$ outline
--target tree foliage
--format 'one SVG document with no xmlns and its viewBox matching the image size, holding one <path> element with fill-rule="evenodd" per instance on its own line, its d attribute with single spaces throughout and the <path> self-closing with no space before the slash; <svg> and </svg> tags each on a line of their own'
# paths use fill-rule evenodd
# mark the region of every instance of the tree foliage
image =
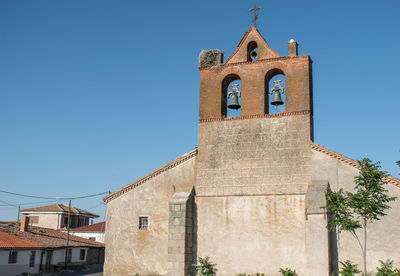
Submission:
<svg viewBox="0 0 400 276">
<path fill-rule="evenodd" d="M 362 271 L 358 270 L 357 265 L 352 263 L 351 261 L 347 260 L 345 261 L 340 263 L 342 267 L 339 273 L 342 276 L 353 276 L 360 273 Z"/>
<path fill-rule="evenodd" d="M 396 268 L 393 268 L 393 260 L 387 259 L 389 260 L 384 261 L 380 260 L 380 267 L 377 267 L 377 272 L 376 276 L 400 276 L 400 270 Z"/>
<path fill-rule="evenodd" d="M 216 265 L 209 260 L 209 257 L 201 258 L 200 256 L 198 259 L 198 264 L 196 265 L 194 265 L 197 271 L 198 275 L 203 276 L 212 276 L 216 275 L 217 270 Z"/>
</svg>

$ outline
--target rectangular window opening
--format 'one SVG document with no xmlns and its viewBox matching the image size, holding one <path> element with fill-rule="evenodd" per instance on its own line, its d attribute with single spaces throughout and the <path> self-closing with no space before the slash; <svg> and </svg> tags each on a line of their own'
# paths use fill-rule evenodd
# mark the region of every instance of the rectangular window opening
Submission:
<svg viewBox="0 0 400 276">
<path fill-rule="evenodd" d="M 85 260 L 85 256 L 86 250 L 85 249 L 81 249 L 80 252 L 80 260 Z"/>
<path fill-rule="evenodd" d="M 9 254 L 9 258 L 8 263 L 17 263 L 17 253 L 19 252 L 15 251 L 10 251 Z"/>
<path fill-rule="evenodd" d="M 35 259 L 36 251 L 31 251 L 29 266 L 30 267 L 34 267 L 35 261 Z"/>
<path fill-rule="evenodd" d="M 148 227 L 149 218 L 146 216 L 142 216 L 144 217 L 139 217 L 139 229 L 147 229 Z"/>
<path fill-rule="evenodd" d="M 67 254 L 67 262 L 70 263 L 71 263 L 72 259 L 72 249 L 69 248 Z"/>
</svg>

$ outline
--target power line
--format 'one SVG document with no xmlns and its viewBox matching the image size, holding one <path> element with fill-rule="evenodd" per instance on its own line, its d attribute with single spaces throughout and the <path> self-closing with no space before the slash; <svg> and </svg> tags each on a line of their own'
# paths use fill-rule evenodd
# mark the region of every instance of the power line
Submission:
<svg viewBox="0 0 400 276">
<path fill-rule="evenodd" d="M 0 205 L 0 207 L 6 206 L 10 206 L 27 205 L 31 205 L 36 204 L 47 203 L 56 202 L 57 200 L 44 201 L 36 202 L 20 203 L 13 204 L 5 202 L 5 201 L 0 200 L 0 202 L 6 203 L 4 205 Z"/>
<path fill-rule="evenodd" d="M 58 197 L 45 197 L 32 195 L 28 195 L 11 192 L 3 190 L 0 190 L 1 193 L 4 193 L 18 196 L 31 198 L 46 199 L 50 199 L 58 201 L 63 200 L 67 200 L 80 199 L 92 197 L 108 194 L 108 192 L 104 192 L 96 194 L 82 196 L 76 197 L 70 197 L 66 198 Z"/>
</svg>

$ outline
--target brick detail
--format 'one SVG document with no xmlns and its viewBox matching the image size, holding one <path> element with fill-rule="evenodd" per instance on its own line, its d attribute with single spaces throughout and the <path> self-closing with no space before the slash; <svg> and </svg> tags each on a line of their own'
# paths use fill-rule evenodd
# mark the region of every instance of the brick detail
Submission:
<svg viewBox="0 0 400 276">
<path fill-rule="evenodd" d="M 285 75 L 285 88 L 286 112 L 312 111 L 312 80 L 311 76 L 312 66 L 312 62 L 309 56 L 298 56 L 294 57 L 280 57 L 260 60 L 253 62 L 240 62 L 232 64 L 226 64 L 216 67 L 200 69 L 200 88 L 199 119 L 225 118 L 225 97 L 222 89 L 226 89 L 224 81 L 227 76 L 238 76 L 241 81 L 241 116 L 247 116 L 265 114 L 269 114 L 268 93 L 265 92 L 269 89 L 267 80 L 275 74 L 283 72 Z"/>
<path fill-rule="evenodd" d="M 193 193 L 184 193 L 175 193 L 169 204 L 169 213 L 168 236 L 168 276 L 182 276 L 193 275 L 194 269 L 192 265 L 193 261 L 192 255 L 193 239 L 193 208 L 194 198 Z"/>
<path fill-rule="evenodd" d="M 197 148 L 195 148 L 195 149 L 188 153 L 184 155 L 179 157 L 147 175 L 140 178 L 131 183 L 116 191 L 104 197 L 103 200 L 107 203 L 108 203 L 112 200 L 133 189 L 138 186 L 142 185 L 143 184 L 149 180 L 169 170 L 190 159 L 196 156 L 197 156 Z"/>
<path fill-rule="evenodd" d="M 296 112 L 286 112 L 275 114 L 263 114 L 251 115 L 235 117 L 219 118 L 214 118 L 202 119 L 198 121 L 201 123 L 210 122 L 223 121 L 242 120 L 248 119 L 265 118 L 273 118 L 289 116 L 311 114 L 311 112 L 309 111 L 298 111 Z"/>
</svg>

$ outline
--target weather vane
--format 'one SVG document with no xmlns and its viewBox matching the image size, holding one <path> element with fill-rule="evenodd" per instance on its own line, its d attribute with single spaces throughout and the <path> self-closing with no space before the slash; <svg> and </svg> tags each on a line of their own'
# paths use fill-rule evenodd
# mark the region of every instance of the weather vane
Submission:
<svg viewBox="0 0 400 276">
<path fill-rule="evenodd" d="M 258 14 L 257 12 L 262 9 L 264 8 L 262 7 L 257 7 L 257 5 L 255 1 L 253 7 L 254 8 L 249 9 L 249 12 L 252 12 L 254 15 L 253 21 L 253 25 L 256 26 L 256 21 L 259 19 Z"/>
</svg>

